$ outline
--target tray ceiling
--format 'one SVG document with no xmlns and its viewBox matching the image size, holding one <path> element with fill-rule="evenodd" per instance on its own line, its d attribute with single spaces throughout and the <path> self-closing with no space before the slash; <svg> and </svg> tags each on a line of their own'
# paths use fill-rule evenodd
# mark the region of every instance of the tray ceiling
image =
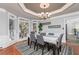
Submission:
<svg viewBox="0 0 79 59">
<path fill-rule="evenodd" d="M 21 6 L 17 3 L 0 3 L 0 8 L 2 8 L 16 15 L 17 16 L 27 18 L 31 20 L 40 20 L 40 18 L 36 16 L 29 13 L 27 12 L 29 11 L 26 12 L 23 10 Z M 72 5 L 61 12 L 54 14 L 53 14 L 49 17 L 54 17 L 59 16 L 65 14 L 74 13 L 75 12 L 79 12 L 79 7 L 78 9 L 79 3 L 75 3 L 73 4 Z"/>
<path fill-rule="evenodd" d="M 44 10 L 41 8 L 40 7 L 40 3 L 24 3 L 24 6 L 28 9 L 29 9 L 34 12 L 39 13 L 43 12 Z M 48 12 L 51 12 L 61 8 L 62 7 L 67 3 L 50 3 L 50 6 L 44 11 Z"/>
</svg>

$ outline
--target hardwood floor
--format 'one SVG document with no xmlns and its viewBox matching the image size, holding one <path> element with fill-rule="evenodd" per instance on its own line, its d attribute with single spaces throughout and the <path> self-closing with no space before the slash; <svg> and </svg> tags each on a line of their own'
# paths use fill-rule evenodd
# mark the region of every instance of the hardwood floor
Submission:
<svg viewBox="0 0 79 59">
<path fill-rule="evenodd" d="M 0 55 L 22 55 L 20 51 L 17 50 L 16 45 L 18 44 L 22 44 L 26 41 L 22 41 L 20 42 L 19 42 L 6 48 L 2 49 L 0 49 Z M 72 48 L 73 48 L 75 55 L 79 55 L 79 45 L 77 45 L 69 41 L 66 43 L 66 44 Z"/>
<path fill-rule="evenodd" d="M 22 44 L 26 41 L 27 42 L 29 41 L 25 40 L 23 41 L 21 41 L 14 44 L 6 48 L 2 49 L 0 49 L 0 55 L 22 55 L 20 51 L 16 48 L 16 45 Z"/>
<path fill-rule="evenodd" d="M 72 42 L 68 41 L 66 44 L 73 49 L 74 56 L 75 55 L 79 55 L 79 45 Z"/>
<path fill-rule="evenodd" d="M 12 45 L 8 47 L 3 49 L 0 49 L 0 55 L 21 55 L 20 51 L 17 50 L 15 45 Z"/>
</svg>

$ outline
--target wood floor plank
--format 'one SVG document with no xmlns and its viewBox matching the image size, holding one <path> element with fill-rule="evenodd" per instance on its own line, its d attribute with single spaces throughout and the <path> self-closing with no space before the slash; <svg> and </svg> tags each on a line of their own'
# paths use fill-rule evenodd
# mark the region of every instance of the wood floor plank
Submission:
<svg viewBox="0 0 79 59">
<path fill-rule="evenodd" d="M 0 55 L 21 55 L 21 53 L 17 50 L 15 45 L 12 45 L 8 47 L 3 49 L 0 49 Z"/>
</svg>

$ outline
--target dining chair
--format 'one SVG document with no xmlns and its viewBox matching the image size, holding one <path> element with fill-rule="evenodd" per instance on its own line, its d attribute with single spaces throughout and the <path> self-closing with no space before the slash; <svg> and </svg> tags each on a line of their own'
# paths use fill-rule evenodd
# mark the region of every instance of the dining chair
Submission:
<svg viewBox="0 0 79 59">
<path fill-rule="evenodd" d="M 33 42 L 34 45 L 34 51 L 35 49 L 35 48 L 37 41 L 34 33 L 31 33 L 30 36 L 31 43 L 30 44 L 30 49 Z"/>
<path fill-rule="evenodd" d="M 57 45 L 57 49 L 58 55 L 61 50 L 62 43 L 62 39 L 64 34 L 60 34 L 60 37 L 59 35 Z"/>
<path fill-rule="evenodd" d="M 45 43 L 42 35 L 37 35 L 37 49 L 38 51 L 38 46 L 40 46 L 41 44 L 42 48 L 42 54 L 43 56 L 44 52 Z"/>
</svg>

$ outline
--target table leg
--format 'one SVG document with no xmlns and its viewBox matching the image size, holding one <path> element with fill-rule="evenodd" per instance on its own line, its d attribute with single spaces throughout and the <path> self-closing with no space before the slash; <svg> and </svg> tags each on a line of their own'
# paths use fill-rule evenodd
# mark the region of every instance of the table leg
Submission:
<svg viewBox="0 0 79 59">
<path fill-rule="evenodd" d="M 50 50 L 49 45 L 48 43 L 48 47 L 47 45 L 48 49 L 48 52 Z"/>
<path fill-rule="evenodd" d="M 53 55 L 56 55 L 56 47 L 57 46 L 53 45 Z"/>
<path fill-rule="evenodd" d="M 28 46 L 30 43 L 30 38 L 28 36 Z"/>
</svg>

